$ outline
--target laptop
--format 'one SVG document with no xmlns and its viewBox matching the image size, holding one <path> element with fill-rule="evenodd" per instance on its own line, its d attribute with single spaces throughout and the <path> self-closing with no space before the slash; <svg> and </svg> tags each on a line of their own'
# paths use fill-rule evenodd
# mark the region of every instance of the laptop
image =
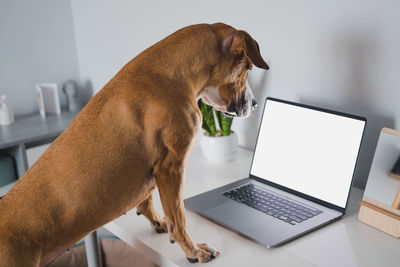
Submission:
<svg viewBox="0 0 400 267">
<path fill-rule="evenodd" d="M 366 123 L 366 118 L 273 98 L 267 98 L 265 104 L 250 171 L 249 177 L 184 200 L 186 208 L 236 232 L 267 247 L 276 247 L 340 218 L 345 214 Z"/>
</svg>

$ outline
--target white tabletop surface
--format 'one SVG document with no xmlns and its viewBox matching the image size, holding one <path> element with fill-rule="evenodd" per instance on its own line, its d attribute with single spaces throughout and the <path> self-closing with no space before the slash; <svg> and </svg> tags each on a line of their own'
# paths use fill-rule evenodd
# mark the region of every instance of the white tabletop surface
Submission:
<svg viewBox="0 0 400 267">
<path fill-rule="evenodd" d="M 350 203 L 346 215 L 341 219 L 278 248 L 269 249 L 253 242 L 198 215 L 187 210 L 187 229 L 193 240 L 198 243 L 207 243 L 217 248 L 222 254 L 205 265 L 207 266 L 318 266 L 346 267 L 359 266 L 400 266 L 400 240 L 396 239 L 357 220 L 359 205 L 363 191 L 359 189 L 352 188 Z M 161 266 L 193 266 L 186 258 L 178 243 L 170 244 L 168 234 L 157 234 L 150 226 L 149 222 L 142 216 L 137 216 L 134 209 L 104 226 L 125 242 L 141 251 L 148 257 Z M 235 160 L 229 163 L 215 164 L 208 162 L 202 157 L 200 149 L 197 145 L 187 161 L 184 191 L 185 198 L 198 194 L 248 176 L 252 155 L 251 151 L 239 148 Z M 157 190 L 154 195 L 156 209 L 162 214 L 162 209 Z"/>
</svg>

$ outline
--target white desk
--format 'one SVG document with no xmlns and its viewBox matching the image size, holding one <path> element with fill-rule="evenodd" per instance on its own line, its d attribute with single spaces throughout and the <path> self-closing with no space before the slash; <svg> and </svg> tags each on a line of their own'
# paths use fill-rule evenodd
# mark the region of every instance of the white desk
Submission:
<svg viewBox="0 0 400 267">
<path fill-rule="evenodd" d="M 363 191 L 353 188 L 351 195 L 350 206 L 344 218 L 278 248 L 269 249 L 257 244 L 194 213 L 186 211 L 188 231 L 194 241 L 199 243 L 206 242 L 221 251 L 221 255 L 204 266 L 314 266 L 350 267 L 355 266 L 400 266 L 400 240 L 394 238 L 356 220 Z M 168 234 L 157 234 L 150 226 L 148 221 L 142 216 L 137 216 L 135 210 L 132 210 L 125 215 L 109 223 L 105 227 L 128 244 L 138 249 L 148 257 L 161 266 L 195 266 L 187 261 L 183 252 L 178 244 L 170 244 Z M 242 178 L 247 177 L 253 152 L 239 148 L 235 161 L 224 164 L 214 164 L 206 162 L 201 155 L 200 148 L 196 146 L 187 163 L 184 191 L 185 198 L 198 194 Z M 162 212 L 157 190 L 154 194 L 156 208 L 161 214 Z"/>
</svg>

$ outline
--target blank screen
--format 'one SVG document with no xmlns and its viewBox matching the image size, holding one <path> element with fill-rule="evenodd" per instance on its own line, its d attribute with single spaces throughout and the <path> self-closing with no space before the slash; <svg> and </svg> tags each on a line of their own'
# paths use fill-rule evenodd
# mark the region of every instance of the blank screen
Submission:
<svg viewBox="0 0 400 267">
<path fill-rule="evenodd" d="M 251 174 L 261 178 L 332 204 L 345 208 L 364 128 L 365 121 L 284 103 L 268 99 L 265 108 L 251 170 Z"/>
</svg>

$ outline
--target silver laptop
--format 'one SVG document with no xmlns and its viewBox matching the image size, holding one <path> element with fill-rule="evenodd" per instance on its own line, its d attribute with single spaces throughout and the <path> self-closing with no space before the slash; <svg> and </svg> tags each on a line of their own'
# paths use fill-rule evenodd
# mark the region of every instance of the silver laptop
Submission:
<svg viewBox="0 0 400 267">
<path fill-rule="evenodd" d="M 259 131 L 249 177 L 185 200 L 186 208 L 268 247 L 275 247 L 340 218 L 345 214 L 366 122 L 365 118 L 267 97 Z"/>
</svg>

